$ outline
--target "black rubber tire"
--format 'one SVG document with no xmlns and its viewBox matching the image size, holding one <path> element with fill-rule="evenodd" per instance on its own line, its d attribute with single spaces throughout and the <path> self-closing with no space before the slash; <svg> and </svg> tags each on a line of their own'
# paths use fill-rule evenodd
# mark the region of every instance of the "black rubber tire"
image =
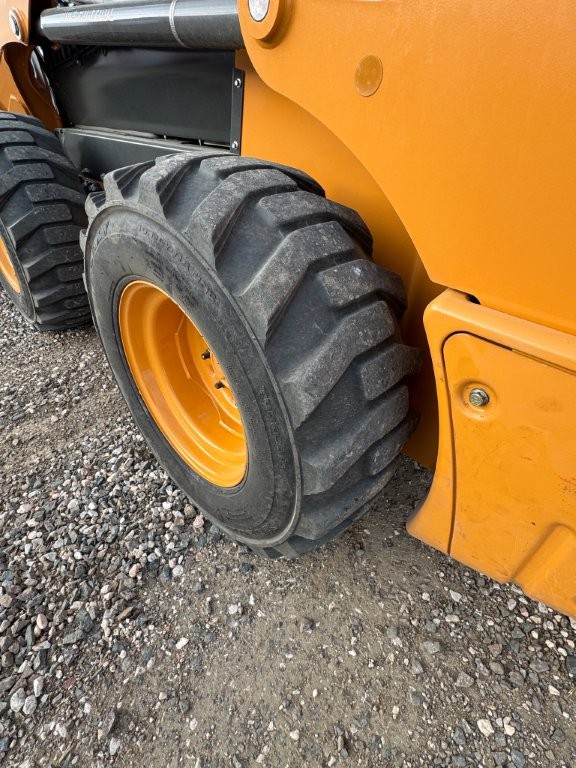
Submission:
<svg viewBox="0 0 576 768">
<path fill-rule="evenodd" d="M 58 139 L 35 118 L 0 111 L 0 234 L 5 244 L 20 284 L 20 292 L 15 291 L 0 272 L 0 280 L 12 301 L 29 323 L 39 330 L 61 330 L 86 324 L 92 320 L 83 280 L 83 256 L 79 242 L 80 231 L 86 226 L 85 195 L 77 171 L 64 154 Z"/>
<path fill-rule="evenodd" d="M 356 213 L 324 198 L 322 189 L 304 173 L 256 160 L 226 156 L 176 155 L 109 173 L 104 180 L 104 192 L 91 195 L 87 203 L 90 225 L 85 239 L 86 281 L 95 322 L 113 370 L 136 421 L 164 467 L 198 507 L 232 537 L 269 556 L 295 556 L 315 548 L 348 527 L 392 477 L 397 456 L 417 422 L 409 408 L 406 378 L 419 368 L 420 352 L 399 342 L 396 317 L 406 303 L 400 279 L 370 261 L 371 236 Z M 124 356 L 118 322 L 119 295 L 126 284 L 142 278 L 162 288 L 184 309 L 200 329 L 227 374 L 245 423 L 250 464 L 245 479 L 236 489 L 222 490 L 199 477 L 181 460 L 158 429 L 142 402 Z"/>
</svg>

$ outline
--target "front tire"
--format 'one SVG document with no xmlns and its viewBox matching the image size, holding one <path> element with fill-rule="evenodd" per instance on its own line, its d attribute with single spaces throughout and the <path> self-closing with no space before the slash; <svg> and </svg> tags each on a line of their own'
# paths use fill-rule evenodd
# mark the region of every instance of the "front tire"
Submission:
<svg viewBox="0 0 576 768">
<path fill-rule="evenodd" d="M 179 155 L 113 172 L 104 178 L 104 193 L 92 194 L 87 206 L 90 222 L 85 244 L 87 285 L 94 318 L 114 374 L 138 424 L 162 464 L 193 501 L 229 535 L 266 554 L 292 556 L 309 551 L 346 528 L 391 478 L 399 451 L 416 425 L 409 410 L 406 377 L 418 370 L 420 354 L 398 341 L 397 315 L 405 306 L 399 278 L 370 261 L 371 238 L 362 221 L 350 210 L 326 200 L 317 184 L 298 171 L 242 157 Z M 217 424 L 240 438 L 228 456 L 237 458 L 235 471 L 225 474 L 227 442 Z M 239 427 L 226 423 L 227 405 L 218 413 L 220 394 L 237 408 Z"/>
</svg>

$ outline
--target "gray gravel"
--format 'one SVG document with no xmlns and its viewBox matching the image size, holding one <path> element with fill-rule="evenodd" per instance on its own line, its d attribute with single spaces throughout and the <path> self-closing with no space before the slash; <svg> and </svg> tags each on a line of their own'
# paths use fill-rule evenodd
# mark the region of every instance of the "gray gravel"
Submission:
<svg viewBox="0 0 576 768">
<path fill-rule="evenodd" d="M 524 766 L 576 767 L 576 624 L 511 587 L 497 584 L 406 536 L 404 520 L 427 491 L 430 475 L 407 459 L 387 493 L 354 529 L 320 552 L 295 562 L 261 560 L 223 538 L 217 528 L 204 520 L 158 466 L 134 427 L 107 371 L 94 330 L 40 336 L 28 329 L 0 294 L 0 698 L 0 764 L 10 766 L 128 766 L 216 768 L 247 766 Z"/>
</svg>

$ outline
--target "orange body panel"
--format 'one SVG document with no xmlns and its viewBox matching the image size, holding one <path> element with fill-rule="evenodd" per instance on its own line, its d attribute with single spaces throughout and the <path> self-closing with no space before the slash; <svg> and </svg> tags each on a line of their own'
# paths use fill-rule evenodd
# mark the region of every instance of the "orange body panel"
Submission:
<svg viewBox="0 0 576 768">
<path fill-rule="evenodd" d="M 576 587 L 570 563 L 576 561 L 576 506 L 571 478 L 576 472 L 576 449 L 569 432 L 575 432 L 576 307 L 574 303 L 576 219 L 573 215 L 573 181 L 576 176 L 576 106 L 572 98 L 575 82 L 576 6 L 556 0 L 504 4 L 496 0 L 420 1 L 366 0 L 273 0 L 265 29 L 250 18 L 246 0 L 238 5 L 248 56 L 242 153 L 270 157 L 310 170 L 333 197 L 359 210 L 375 233 L 376 260 L 400 273 L 407 284 L 411 310 L 403 330 L 412 344 L 422 338 L 421 311 L 432 298 L 426 324 L 437 389 L 439 437 L 435 479 L 429 497 L 408 527 L 413 534 L 498 579 L 519 581 L 529 593 L 574 614 Z M 420 460 L 436 435 L 426 400 L 434 390 L 426 371 L 414 400 L 425 416 L 412 446 Z M 462 398 L 471 382 L 483 383 L 495 397 L 483 416 L 474 415 Z M 434 296 L 438 284 L 461 291 Z M 541 408 L 552 401 L 559 410 Z"/>
<path fill-rule="evenodd" d="M 53 103 L 50 91 L 45 82 L 31 65 L 32 47 L 27 45 L 29 36 L 29 0 L 0 0 L 0 110 L 33 115 L 42 120 L 48 128 L 54 129 L 61 126 L 60 119 Z M 18 35 L 10 22 L 11 19 L 17 23 Z"/>
<path fill-rule="evenodd" d="M 444 437 L 432 488 L 426 501 L 407 526 L 410 533 L 499 580 L 513 580 L 521 584 L 528 593 L 568 613 L 576 614 L 576 585 L 573 577 L 576 553 L 576 337 L 477 305 L 458 293 L 447 291 L 430 304 L 426 314 L 426 324 L 438 387 L 440 434 Z M 490 404 L 477 409 L 469 404 L 468 395 L 472 387 L 481 387 L 490 394 Z"/>
<path fill-rule="evenodd" d="M 568 331 L 576 331 L 572 284 L 575 270 L 576 219 L 573 214 L 573 181 L 576 176 L 576 120 L 574 52 L 576 48 L 576 4 L 555 0 L 503 3 L 498 0 L 416 0 L 295 0 L 284 4 L 285 24 L 276 35 L 262 41 L 250 35 L 255 26 L 244 0 L 238 3 L 246 46 L 255 69 L 268 86 L 299 105 L 332 131 L 374 178 L 402 222 L 433 281 L 474 295 L 482 304 Z M 370 55 L 382 62 L 382 82 L 370 97 L 363 96 L 362 63 Z M 278 135 L 279 143 L 292 129 L 288 123 Z M 551 258 L 562 261 L 563 269 L 551 269 Z M 261 131 L 265 131 L 266 113 L 260 113 Z"/>
</svg>

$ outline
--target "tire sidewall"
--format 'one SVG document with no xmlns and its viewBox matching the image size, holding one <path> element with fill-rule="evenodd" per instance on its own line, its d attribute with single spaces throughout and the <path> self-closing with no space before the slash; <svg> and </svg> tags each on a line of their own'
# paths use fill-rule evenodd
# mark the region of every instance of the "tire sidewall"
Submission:
<svg viewBox="0 0 576 768">
<path fill-rule="evenodd" d="M 299 468 L 293 434 L 287 413 L 259 346 L 240 310 L 205 259 L 177 234 L 148 214 L 117 206 L 100 211 L 90 228 L 87 245 L 86 279 L 93 315 L 107 356 L 123 394 L 136 421 L 163 466 L 195 504 L 231 536 L 254 546 L 267 546 L 285 540 L 296 525 L 300 495 Z M 210 483 L 193 471 L 179 456 L 160 431 L 143 402 L 130 371 L 122 346 L 118 318 L 118 309 L 122 290 L 134 280 L 146 280 L 161 289 L 177 302 L 198 328 L 217 358 L 231 384 L 242 417 L 248 445 L 248 468 L 244 480 L 233 489 L 221 488 Z"/>
</svg>

